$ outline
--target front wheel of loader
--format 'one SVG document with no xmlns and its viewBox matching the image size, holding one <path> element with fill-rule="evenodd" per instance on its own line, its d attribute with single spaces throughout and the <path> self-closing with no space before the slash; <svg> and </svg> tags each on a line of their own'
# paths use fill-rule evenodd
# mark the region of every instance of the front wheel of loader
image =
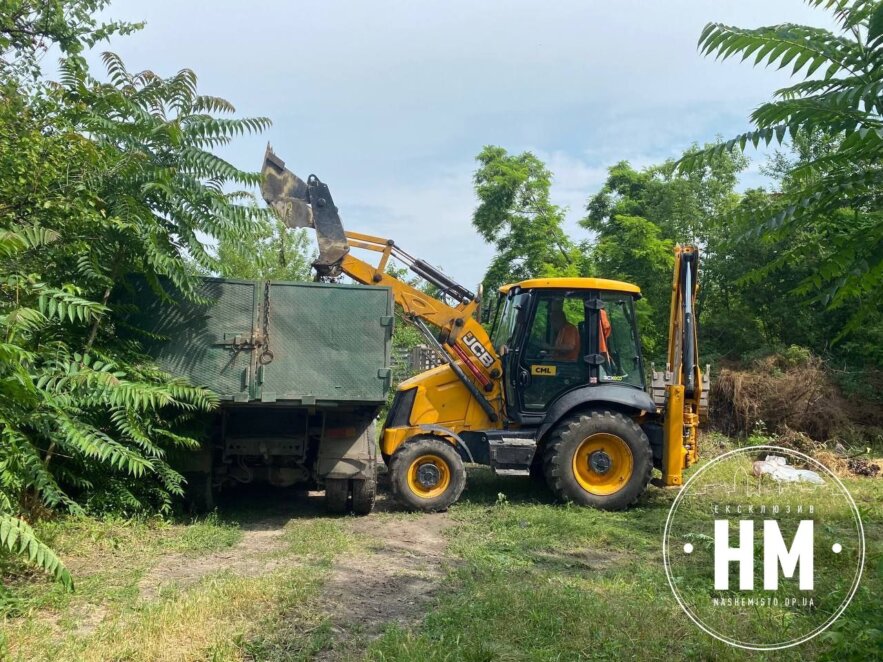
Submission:
<svg viewBox="0 0 883 662">
<path fill-rule="evenodd" d="M 652 451 L 647 436 L 635 422 L 621 413 L 598 412 L 580 414 L 563 419 L 552 432 L 544 454 L 544 471 L 548 485 L 559 499 L 606 510 L 622 510 L 636 501 L 644 491 L 650 479 L 652 468 Z"/>
<path fill-rule="evenodd" d="M 462 459 L 455 448 L 448 441 L 435 437 L 416 437 L 402 444 L 393 455 L 390 467 L 390 481 L 393 494 L 398 501 L 410 509 L 426 512 L 435 512 L 444 511 L 459 498 L 465 486 L 466 474 Z"/>
</svg>

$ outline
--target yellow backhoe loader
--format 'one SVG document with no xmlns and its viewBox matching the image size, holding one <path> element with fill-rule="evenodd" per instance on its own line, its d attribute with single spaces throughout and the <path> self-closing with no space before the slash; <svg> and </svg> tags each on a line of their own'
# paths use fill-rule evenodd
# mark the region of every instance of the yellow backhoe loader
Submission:
<svg viewBox="0 0 883 662">
<path fill-rule="evenodd" d="M 400 383 L 379 442 L 396 498 L 411 510 L 442 511 L 458 499 L 466 484 L 465 462 L 485 464 L 501 475 L 542 475 L 559 499 L 605 509 L 622 509 L 636 501 L 646 488 L 654 466 L 661 471 L 661 485 L 680 486 L 683 471 L 698 459 L 697 428 L 705 407 L 708 377 L 699 370 L 695 314 L 699 253 L 692 245 L 675 248 L 667 367 L 647 386 L 634 306 L 642 294 L 635 284 L 598 278 L 536 278 L 501 287 L 489 333 L 479 320 L 480 298 L 423 260 L 412 257 L 391 240 L 345 230 L 327 185 L 312 174 L 305 182 L 290 171 L 268 146 L 263 167 L 262 195 L 289 227 L 314 227 L 318 239 L 317 280 L 332 280 L 345 274 L 361 284 L 390 287 L 405 316 L 421 330 L 446 363 Z M 437 289 L 433 296 L 387 273 L 390 258 L 398 261 Z M 380 259 L 373 265 L 351 254 L 351 247 L 376 252 Z"/>
</svg>

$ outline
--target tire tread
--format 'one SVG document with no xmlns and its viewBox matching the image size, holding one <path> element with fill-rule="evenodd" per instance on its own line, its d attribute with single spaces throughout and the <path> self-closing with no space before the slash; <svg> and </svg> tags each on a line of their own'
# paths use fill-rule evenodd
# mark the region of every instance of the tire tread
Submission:
<svg viewBox="0 0 883 662">
<path fill-rule="evenodd" d="M 564 501 L 573 501 L 607 510 L 623 510 L 634 504 L 645 491 L 652 474 L 652 450 L 645 433 L 633 420 L 618 412 L 600 411 L 584 412 L 563 418 L 553 430 L 545 449 L 543 465 L 547 483 L 555 496 Z M 571 493 L 568 484 L 571 463 L 572 451 L 568 452 L 568 445 L 578 443 L 587 436 L 582 430 L 598 427 L 595 431 L 623 429 L 631 438 L 632 443 L 625 439 L 632 452 L 636 471 L 643 465 L 644 469 L 638 480 L 639 489 L 633 484 L 614 494 L 601 497 L 582 491 L 585 496 Z"/>
<path fill-rule="evenodd" d="M 457 501 L 465 487 L 466 477 L 465 468 L 459 454 L 450 442 L 438 437 L 426 436 L 417 436 L 408 440 L 399 447 L 392 456 L 389 466 L 390 484 L 392 493 L 397 502 L 412 510 L 427 512 L 441 512 Z M 451 486 L 441 495 L 432 499 L 419 499 L 407 487 L 407 470 L 415 458 L 424 453 L 440 455 L 447 460 L 451 471 Z"/>
</svg>

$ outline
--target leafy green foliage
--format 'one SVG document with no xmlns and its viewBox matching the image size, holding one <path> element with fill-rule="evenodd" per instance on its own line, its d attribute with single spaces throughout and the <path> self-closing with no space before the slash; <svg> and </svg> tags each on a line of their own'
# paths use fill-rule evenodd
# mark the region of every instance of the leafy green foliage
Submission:
<svg viewBox="0 0 883 662">
<path fill-rule="evenodd" d="M 515 156 L 509 154 L 502 147 L 486 146 L 477 157 L 479 166 L 474 175 L 475 190 L 480 202 L 473 216 L 473 225 L 484 239 L 495 246 L 496 254 L 487 270 L 483 284 L 486 292 L 493 293 L 503 284 L 533 277 L 574 276 L 581 274 L 581 255 L 563 231 L 564 211 L 550 201 L 551 174 L 537 157 L 528 152 Z"/>
<path fill-rule="evenodd" d="M 778 234 L 765 233 L 756 238 L 752 232 L 758 218 L 764 217 L 779 205 L 786 204 L 780 192 L 791 186 L 791 174 L 807 159 L 815 158 L 831 148 L 829 137 L 817 133 L 791 141 L 787 150 L 776 152 L 763 170 L 773 179 L 774 194 L 759 190 L 746 191 L 734 212 L 721 218 L 715 236 L 715 250 L 705 258 L 701 294 L 701 341 L 708 356 L 734 359 L 755 357 L 795 345 L 811 348 L 817 355 L 830 357 L 843 366 L 883 365 L 880 342 L 883 326 L 878 312 L 866 310 L 864 324 L 844 333 L 854 312 L 848 305 L 827 310 L 814 291 L 808 291 L 801 285 L 823 268 L 831 249 L 830 238 L 842 224 L 850 221 L 848 210 L 841 210 L 794 231 Z"/>
<path fill-rule="evenodd" d="M 779 233 L 752 234 L 757 219 L 769 216 L 787 203 L 787 192 L 800 185 L 805 163 L 825 158 L 839 149 L 840 140 L 816 129 L 788 140 L 787 149 L 776 152 L 761 170 L 772 179 L 774 193 L 758 190 L 736 193 L 737 177 L 749 162 L 738 150 L 718 149 L 723 143 L 690 148 L 683 159 L 700 159 L 692 170 L 683 170 L 674 160 L 637 170 L 624 161 L 611 167 L 601 191 L 590 197 L 581 225 L 593 234 L 581 247 L 580 272 L 637 283 L 644 294 L 637 307 L 645 356 L 651 361 L 664 362 L 669 313 L 672 248 L 676 242 L 696 242 L 702 250 L 702 283 L 699 294 L 700 348 L 704 360 L 747 360 L 795 346 L 809 348 L 817 355 L 830 357 L 843 367 L 878 366 L 883 362 L 883 320 L 875 306 L 865 306 L 860 326 L 849 326 L 853 311 L 845 306 L 826 310 L 806 283 L 825 271 L 836 238 L 854 218 L 853 210 L 844 208 L 804 226 Z"/>
<path fill-rule="evenodd" d="M 644 296 L 637 305 L 644 352 L 649 359 L 664 362 L 668 324 L 674 244 L 691 242 L 701 245 L 706 259 L 713 258 L 718 250 L 718 236 L 722 219 L 738 205 L 738 196 L 734 190 L 737 174 L 747 166 L 747 159 L 731 152 L 724 152 L 709 160 L 705 167 L 685 174 L 677 171 L 673 160 L 638 171 L 623 161 L 610 168 L 607 180 L 601 190 L 589 199 L 586 216 L 580 224 L 594 233 L 594 243 L 588 248 L 593 271 L 603 277 L 633 282 L 641 287 Z"/>
<path fill-rule="evenodd" d="M 80 51 L 112 34 L 128 32 L 138 26 L 98 23 L 94 16 L 106 3 L 95 0 L 71 0 L 46 3 L 8 0 L 0 13 L 0 322 L 0 517 L 3 523 L 3 553 L 22 554 L 65 582 L 69 576 L 23 521 L 48 507 L 80 512 L 84 503 L 108 502 L 103 493 L 130 512 L 148 509 L 169 510 L 172 496 L 183 492 L 183 477 L 168 464 L 169 450 L 193 448 L 198 442 L 180 431 L 188 420 L 218 405 L 215 395 L 156 369 L 133 341 L 122 338 L 114 291 L 131 274 L 140 274 L 159 291 L 170 286 L 186 297 L 195 297 L 196 273 L 219 270 L 211 244 L 251 240 L 253 231 L 270 227 L 271 217 L 234 189 L 255 186 L 260 174 L 243 172 L 212 152 L 238 135 L 260 131 L 269 124 L 265 118 L 234 118 L 232 105 L 222 98 L 198 94 L 195 73 L 185 69 L 166 79 L 150 71 L 130 73 L 116 55 L 105 53 L 106 82 L 91 76 Z M 39 53 L 56 43 L 62 55 L 58 82 L 34 81 Z"/>
<path fill-rule="evenodd" d="M 73 581 L 69 572 L 51 549 L 39 541 L 33 529 L 21 519 L 0 513 L 0 549 L 19 555 L 24 556 L 30 561 L 53 576 L 67 588 L 73 588 Z"/>
<path fill-rule="evenodd" d="M 305 230 L 288 228 L 277 221 L 259 227 L 259 231 L 242 238 L 226 238 L 220 242 L 217 253 L 218 261 L 218 270 L 221 276 L 230 278 L 278 280 L 295 282 L 312 280 L 312 263 L 316 257 L 310 249 L 310 240 Z"/>
<path fill-rule="evenodd" d="M 50 46 L 55 45 L 65 56 L 74 56 L 115 34 L 126 35 L 138 29 L 143 25 L 116 21 L 99 22 L 96 15 L 108 6 L 108 0 L 0 0 L 0 74 L 7 75 L 36 77 L 40 73 L 39 57 L 47 52 Z"/>
<path fill-rule="evenodd" d="M 791 171 L 781 200 L 768 207 L 753 226 L 755 235 L 763 233 L 775 239 L 807 230 L 815 232 L 820 222 L 828 227 L 822 237 L 826 247 L 824 260 L 797 285 L 797 292 L 819 292 L 819 299 L 833 308 L 848 304 L 856 310 L 845 330 L 852 330 L 867 322 L 867 315 L 873 315 L 883 286 L 883 214 L 880 207 L 883 194 L 883 121 L 880 114 L 883 109 L 883 4 L 878 0 L 811 0 L 810 4 L 831 11 L 841 30 L 837 32 L 793 24 L 747 29 L 713 23 L 705 27 L 698 43 L 702 53 L 724 59 L 737 56 L 768 66 L 787 67 L 803 80 L 776 91 L 774 99 L 758 107 L 750 116 L 755 128 L 713 148 L 685 156 L 680 165 L 686 171 L 700 166 L 718 153 L 789 139 L 796 142 L 819 132 L 830 138 L 829 150 L 803 161 Z M 796 257 L 794 252 L 770 264 L 771 270 Z M 814 248 L 806 244 L 801 255 L 810 259 Z"/>
</svg>

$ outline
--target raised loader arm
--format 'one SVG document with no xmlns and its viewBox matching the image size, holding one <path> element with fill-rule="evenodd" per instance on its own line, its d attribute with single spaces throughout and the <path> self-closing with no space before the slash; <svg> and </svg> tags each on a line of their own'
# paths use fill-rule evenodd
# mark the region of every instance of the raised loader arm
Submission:
<svg viewBox="0 0 883 662">
<path fill-rule="evenodd" d="M 700 416 L 704 417 L 707 409 L 708 370 L 700 372 L 695 307 L 698 288 L 699 251 L 695 246 L 677 245 L 675 249 L 675 263 L 673 273 L 667 363 L 665 373 L 653 372 L 653 397 L 663 412 L 663 431 L 664 437 L 662 471 L 662 483 L 667 486 L 682 485 L 682 471 L 698 460 L 698 428 Z"/>
<path fill-rule="evenodd" d="M 442 351 L 452 369 L 466 386 L 492 422 L 500 418 L 502 403 L 500 378 L 502 374 L 500 361 L 485 330 L 475 318 L 480 301 L 476 295 L 451 279 L 433 266 L 406 253 L 391 240 L 345 230 L 327 185 L 311 174 L 305 181 L 290 171 L 268 145 L 262 170 L 262 196 L 289 228 L 315 228 L 320 253 L 313 265 L 320 280 L 332 279 L 344 274 L 362 284 L 390 287 L 397 303 L 401 306 L 406 316 L 416 324 L 435 348 Z M 400 261 L 414 273 L 436 287 L 443 295 L 457 303 L 452 305 L 388 274 L 386 268 L 390 257 Z M 373 265 L 350 254 L 351 247 L 380 253 L 379 264 Z M 438 338 L 426 327 L 428 322 L 441 330 Z"/>
</svg>

